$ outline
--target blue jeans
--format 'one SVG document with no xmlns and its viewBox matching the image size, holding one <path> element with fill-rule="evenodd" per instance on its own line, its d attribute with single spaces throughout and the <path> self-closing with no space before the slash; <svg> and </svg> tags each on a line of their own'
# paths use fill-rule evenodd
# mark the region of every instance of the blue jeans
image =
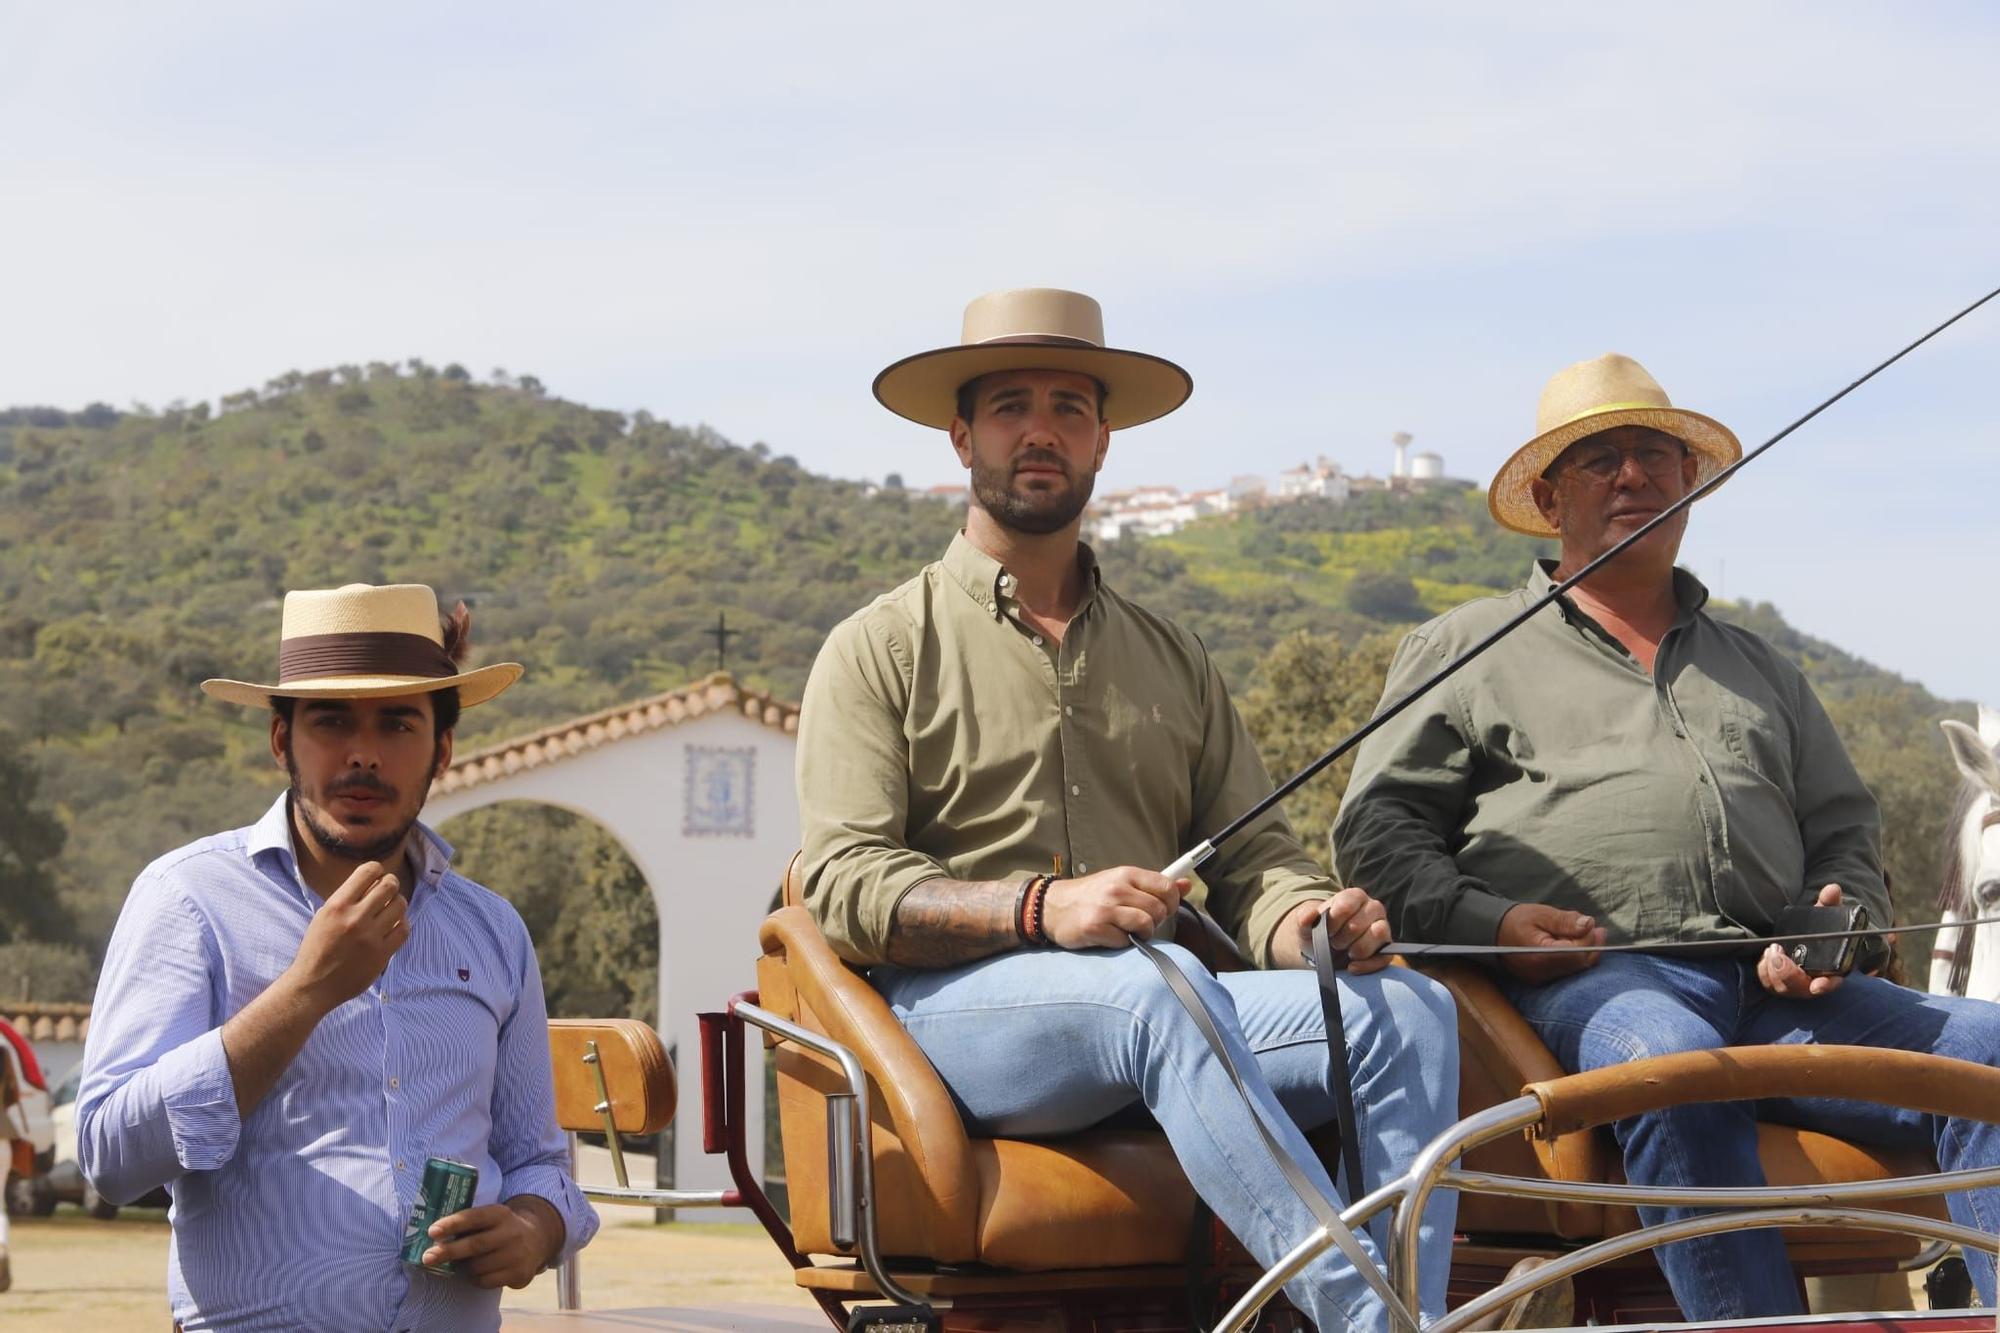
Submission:
<svg viewBox="0 0 2000 1333">
<path fill-rule="evenodd" d="M 1131 950 L 1015 951 L 944 971 L 875 967 L 869 977 L 931 1061 L 976 1133 L 1025 1139 L 1083 1130 L 1138 1103 L 1152 1113 L 1201 1199 L 1262 1264 L 1272 1264 L 1316 1227 L 1313 1216 L 1272 1162 L 1227 1074 L 1150 961 Z M 1454 1006 L 1443 988 L 1406 968 L 1339 981 L 1366 1192 L 1401 1174 L 1419 1149 L 1457 1118 L 1457 1044 Z M 1181 948 L 1162 945 L 1196 984 L 1268 1124 L 1326 1199 L 1341 1197 L 1301 1133 L 1332 1121 L 1328 1047 L 1315 978 L 1302 970 L 1209 974 Z M 1294 1304 L 1323 1330 L 1387 1328 L 1387 1313 L 1338 1251 L 1328 1250 L 1285 1289 Z M 1442 1311 L 1456 1199 L 1441 1192 L 1424 1214 L 1421 1306 L 1430 1317 Z"/>
<path fill-rule="evenodd" d="M 1731 1045 L 1806 1043 L 1857 1045 L 1933 1053 L 1987 1065 L 2000 1062 L 2000 1004 L 1916 992 L 1873 977 L 1852 976 L 1830 994 L 1798 1000 L 1773 996 L 1757 980 L 1754 960 L 1693 960 L 1641 954 L 1609 954 L 1588 971 L 1539 987 L 1503 978 L 1503 988 L 1567 1071 L 1580 1072 L 1650 1056 Z M 1754 1125 L 1760 1118 L 1876 1145 L 1933 1151 L 1943 1170 L 2000 1165 L 2000 1127 L 1852 1101 L 1817 1098 L 1683 1106 L 1634 1117 L 1612 1126 L 1632 1183 L 1668 1185 L 1763 1185 Z M 1683 1314 L 1693 1321 L 1802 1313 L 1798 1287 L 1777 1230 L 1728 1232 L 1664 1247 L 1658 1256 Z M 2000 1189 L 1986 1188 L 1947 1197 L 1953 1220 L 1991 1234 L 2000 1231 Z M 1985 1249 L 1966 1256 L 1983 1305 L 1995 1303 L 1993 1253 Z M 1641 1208 L 1646 1223 L 1690 1215 L 1694 1209 Z"/>
</svg>

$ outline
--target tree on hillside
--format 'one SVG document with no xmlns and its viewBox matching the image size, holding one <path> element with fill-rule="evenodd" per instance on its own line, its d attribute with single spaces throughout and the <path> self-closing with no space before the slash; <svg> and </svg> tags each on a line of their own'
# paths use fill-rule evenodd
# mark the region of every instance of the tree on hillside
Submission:
<svg viewBox="0 0 2000 1333">
<path fill-rule="evenodd" d="M 507 803 L 474 811 L 450 822 L 442 832 L 456 848 L 455 864 L 460 872 L 507 898 L 522 915 L 536 948 L 551 1017 L 632 1017 L 657 1022 L 658 919 L 649 887 L 621 845 L 601 828 L 573 813 L 537 804 Z"/>
<path fill-rule="evenodd" d="M 1882 820 L 1884 865 L 1889 874 L 1896 919 L 1904 923 L 1936 921 L 1948 825 L 1959 779 L 1942 738 L 1934 703 L 1912 688 L 1835 696 L 1826 701 L 1827 710 L 1860 774 L 1879 804 Z M 1928 974 L 1928 956 L 1933 937 L 1910 935 L 1898 942 L 1908 976 L 1920 986 Z"/>
<path fill-rule="evenodd" d="M 1257 682 L 1242 701 L 1242 712 L 1268 772 L 1276 782 L 1301 769 L 1346 734 L 1369 719 L 1376 707 L 1399 638 L 1391 634 L 1368 635 L 1350 646 L 1338 635 L 1299 632 L 1280 641 L 1259 663 Z M 1351 753 L 1317 776 L 1285 802 L 1285 810 L 1302 842 L 1324 863 L 1331 861 L 1328 835 L 1354 764 Z"/>
<path fill-rule="evenodd" d="M 1393 621 L 1422 620 L 1427 614 L 1414 584 L 1407 576 L 1384 571 L 1364 571 L 1354 575 L 1348 584 L 1346 599 L 1350 608 L 1359 614 L 1375 619 Z"/>
<path fill-rule="evenodd" d="M 0 944 L 0 1004 L 24 1001 L 63 1003 L 87 1003 L 92 1000 L 98 969 L 87 952 L 78 946 L 31 941 Z"/>
<path fill-rule="evenodd" d="M 59 819 L 37 806 L 38 776 L 26 756 L 19 751 L 10 735 L 0 731 L 0 944 L 29 941 L 62 942 L 69 937 L 74 926 L 57 895 L 53 864 L 67 839 Z"/>
</svg>

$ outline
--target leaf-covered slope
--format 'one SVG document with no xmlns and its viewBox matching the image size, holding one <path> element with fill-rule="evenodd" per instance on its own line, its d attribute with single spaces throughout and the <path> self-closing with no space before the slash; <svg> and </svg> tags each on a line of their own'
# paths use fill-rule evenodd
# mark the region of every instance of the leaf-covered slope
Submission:
<svg viewBox="0 0 2000 1333">
<path fill-rule="evenodd" d="M 713 667 L 715 615 L 728 613 L 731 668 L 749 683 L 796 696 L 828 627 L 941 552 L 959 517 L 949 503 L 814 475 L 760 447 L 739 448 L 711 432 L 551 399 L 527 376 L 484 383 L 414 362 L 281 376 L 260 393 L 231 396 L 223 413 L 0 410 L 0 748 L 22 746 L 69 835 L 54 872 L 71 927 L 41 929 L 99 947 L 132 876 L 152 857 L 194 836 L 248 821 L 278 787 L 262 718 L 199 695 L 205 675 L 266 676 L 274 664 L 278 600 L 287 588 L 417 580 L 475 604 L 475 651 L 529 665 L 522 685 L 466 716 L 460 740 L 468 746 L 686 682 Z M 1517 584 L 1540 544 L 1496 530 L 1475 493 L 1362 496 L 1344 507 L 1309 502 L 1201 522 L 1165 540 L 1115 542 L 1101 552 L 1109 579 L 1202 634 L 1241 696 L 1276 643 L 1294 632 L 1339 633 L 1347 643 L 1414 623 L 1469 596 Z M 1795 634 L 1770 607 L 1721 608 L 1775 638 L 1831 697 L 1867 700 L 1865 772 L 1895 775 L 1912 807 L 1929 808 L 1931 792 L 1910 786 L 1928 762 L 1941 701 L 1826 644 Z M 1932 830 L 1913 812 L 1891 840 L 1926 841 Z"/>
</svg>

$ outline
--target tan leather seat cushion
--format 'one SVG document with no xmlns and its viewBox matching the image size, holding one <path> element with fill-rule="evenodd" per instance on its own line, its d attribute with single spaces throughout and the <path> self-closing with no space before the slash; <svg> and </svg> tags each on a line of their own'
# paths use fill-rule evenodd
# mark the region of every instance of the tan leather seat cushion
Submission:
<svg viewBox="0 0 2000 1333">
<path fill-rule="evenodd" d="M 1461 1115 L 1470 1115 L 1518 1095 L 1525 1085 L 1563 1076 L 1550 1053 L 1486 974 L 1467 964 L 1444 964 L 1425 970 L 1449 988 L 1458 1004 L 1461 1042 Z M 1760 1159 L 1770 1185 L 1805 1185 L 1871 1180 L 1934 1170 L 1928 1155 L 1867 1147 L 1810 1131 L 1761 1122 L 1758 1127 Z M 1477 1234 L 1554 1235 L 1575 1241 L 1625 1233 L 1639 1226 L 1635 1210 L 1580 1203 L 1551 1203 L 1468 1194 L 1460 1198 L 1459 1229 Z M 1467 1168 L 1529 1177 L 1624 1182 L 1620 1156 L 1608 1129 L 1567 1132 L 1551 1140 L 1501 1139 L 1467 1155 Z M 1787 1230 L 1796 1257 L 1801 1244 L 1853 1258 L 1914 1253 L 1918 1242 L 1904 1237 L 1819 1228 Z M 1946 1215 L 1941 1199 L 1931 1198 L 1876 1204 L 1881 1208 L 1935 1217 Z"/>
<path fill-rule="evenodd" d="M 981 1185 L 977 1236 L 980 1260 L 997 1266 L 1030 1271 L 1078 1267 L 1111 1267 L 1183 1263 L 1188 1252 L 1197 1199 L 1162 1134 L 1153 1131 L 1098 1131 L 1046 1142 L 977 1138 L 970 1142 Z"/>
<path fill-rule="evenodd" d="M 677 1088 L 675 1073 L 659 1037 L 649 1025 L 632 1019 L 594 1020 L 556 1019 L 549 1023 L 558 1125 L 569 1131 L 603 1131 L 603 1116 L 596 1109 L 600 1099 L 594 1067 L 584 1059 L 595 1040 L 615 1125 L 620 1134 L 653 1134 L 671 1122 L 676 1108 Z"/>
</svg>

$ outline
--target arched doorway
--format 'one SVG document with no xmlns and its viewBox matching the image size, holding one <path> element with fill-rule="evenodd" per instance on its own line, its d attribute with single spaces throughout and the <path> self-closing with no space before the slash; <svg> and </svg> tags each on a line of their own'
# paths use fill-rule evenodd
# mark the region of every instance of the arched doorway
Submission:
<svg viewBox="0 0 2000 1333">
<path fill-rule="evenodd" d="M 617 843 L 643 879 L 653 903 L 658 972 L 654 1024 L 669 1047 L 686 1054 L 700 1051 L 697 1012 L 720 1009 L 732 995 L 756 987 L 757 927 L 799 836 L 793 773 L 798 707 L 740 687 L 724 673 L 691 688 L 642 699 L 462 755 L 435 785 L 426 816 L 450 840 L 449 820 L 500 803 L 533 802 L 577 815 Z M 672 1179 L 682 1189 L 726 1186 L 726 1163 L 701 1154 L 699 1133 L 679 1134 L 672 1153 Z M 764 1099 L 752 1097 L 745 1109 L 753 1170 L 763 1167 Z M 631 925 L 586 929 L 578 944 L 616 957 L 617 945 L 601 938 L 607 932 L 630 941 Z M 684 1114 L 699 1112 L 699 1076 L 691 1061 L 680 1065 Z M 545 890 L 562 909 L 572 885 Z M 755 1086 L 763 1070 L 746 1070 Z"/>
</svg>

